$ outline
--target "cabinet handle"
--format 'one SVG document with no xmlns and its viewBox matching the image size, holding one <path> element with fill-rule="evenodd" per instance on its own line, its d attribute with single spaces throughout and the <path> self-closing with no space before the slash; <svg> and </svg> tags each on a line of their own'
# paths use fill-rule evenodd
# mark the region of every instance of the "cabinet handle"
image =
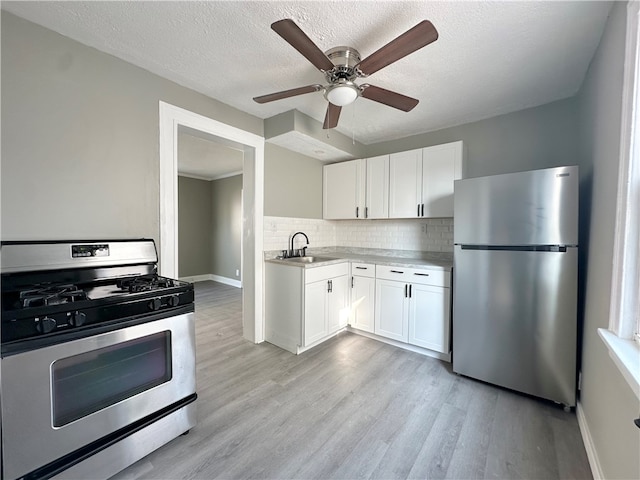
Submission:
<svg viewBox="0 0 640 480">
<path fill-rule="evenodd" d="M 422 204 L 421 207 L 421 216 L 424 217 L 424 204 Z"/>
<path fill-rule="evenodd" d="M 351 282 L 351 287 L 353 290 L 354 286 L 354 281 L 355 277 L 353 276 L 352 275 Z"/>
<path fill-rule="evenodd" d="M 356 207 L 356 218 L 359 218 L 359 207 Z"/>
<path fill-rule="evenodd" d="M 327 292 L 330 293 L 331 293 L 332 289 L 331 280 L 328 280 L 327 283 L 328 287 L 327 288 Z"/>
<path fill-rule="evenodd" d="M 396 273 L 401 274 L 405 273 L 402 271 L 394 270 L 390 270 L 391 273 Z"/>
<path fill-rule="evenodd" d="M 365 207 L 365 218 L 368 218 L 368 207 Z"/>
<path fill-rule="evenodd" d="M 405 284 L 405 299 L 408 295 L 407 296 L 408 288 L 407 290 L 408 285 L 406 284 Z"/>
<path fill-rule="evenodd" d="M 420 204 L 418 204 L 417 207 L 417 216 L 420 217 Z"/>
<path fill-rule="evenodd" d="M 409 298 L 413 297 L 412 296 L 412 286 L 410 283 L 409 288 Z"/>
<path fill-rule="evenodd" d="M 420 276 L 424 276 L 428 277 L 430 275 L 427 273 L 414 273 L 414 275 Z"/>
<path fill-rule="evenodd" d="M 355 268 L 357 269 L 366 270 L 369 268 L 367 267 L 356 266 Z"/>
</svg>

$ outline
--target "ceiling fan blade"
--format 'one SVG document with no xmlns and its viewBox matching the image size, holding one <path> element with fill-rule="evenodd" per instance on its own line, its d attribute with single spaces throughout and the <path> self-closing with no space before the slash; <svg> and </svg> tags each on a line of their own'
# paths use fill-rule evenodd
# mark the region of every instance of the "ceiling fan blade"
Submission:
<svg viewBox="0 0 640 480">
<path fill-rule="evenodd" d="M 335 67 L 329 59 L 316 45 L 297 25 L 292 19 L 284 19 L 273 23 L 270 27 L 298 51 L 317 68 L 324 71 L 328 71 Z"/>
<path fill-rule="evenodd" d="M 438 32 L 430 21 L 424 20 L 403 34 L 393 40 L 360 62 L 356 67 L 364 76 L 368 76 L 427 45 L 438 39 Z"/>
<path fill-rule="evenodd" d="M 322 90 L 322 85 L 316 84 L 306 86 L 278 92 L 256 97 L 253 98 L 254 101 L 261 104 L 290 97 L 314 92 Z"/>
<path fill-rule="evenodd" d="M 400 94 L 383 88 L 365 84 L 361 86 L 362 89 L 361 96 L 370 100 L 375 101 L 400 110 L 407 112 L 413 109 L 419 102 L 417 99 Z"/>
<path fill-rule="evenodd" d="M 337 126 L 342 107 L 333 104 L 328 101 L 328 105 L 323 125 L 323 129 L 329 129 L 334 128 Z"/>
</svg>

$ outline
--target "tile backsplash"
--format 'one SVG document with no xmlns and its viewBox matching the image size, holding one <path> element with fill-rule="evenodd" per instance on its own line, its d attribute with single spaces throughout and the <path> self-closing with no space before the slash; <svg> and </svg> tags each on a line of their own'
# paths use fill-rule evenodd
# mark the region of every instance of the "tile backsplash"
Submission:
<svg viewBox="0 0 640 480">
<path fill-rule="evenodd" d="M 264 216 L 264 251 L 286 249 L 291 235 L 298 231 L 302 231 L 308 235 L 311 248 L 335 246 L 422 251 L 453 252 L 453 218 L 421 219 L 357 220 L 347 220 L 341 221 L 313 219 Z M 296 248 L 303 246 L 303 239 L 298 241 L 299 236 L 296 240 Z"/>
</svg>

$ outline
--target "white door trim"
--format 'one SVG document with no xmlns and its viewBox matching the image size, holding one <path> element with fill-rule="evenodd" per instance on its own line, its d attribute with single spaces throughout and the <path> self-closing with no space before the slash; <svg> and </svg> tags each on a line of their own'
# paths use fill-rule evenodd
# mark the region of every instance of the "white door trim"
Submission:
<svg viewBox="0 0 640 480">
<path fill-rule="evenodd" d="M 243 336 L 250 341 L 257 343 L 264 341 L 263 294 L 263 213 L 264 167 L 264 138 L 209 118 L 160 101 L 159 105 L 160 217 L 160 244 L 159 257 L 161 274 L 173 278 L 178 278 L 178 232 L 177 225 L 178 215 L 177 206 L 178 202 L 177 189 L 178 160 L 177 155 L 178 129 L 180 125 L 208 133 L 244 150 L 243 173 L 243 217 L 242 221 L 243 239 L 242 251 L 243 317 Z"/>
</svg>

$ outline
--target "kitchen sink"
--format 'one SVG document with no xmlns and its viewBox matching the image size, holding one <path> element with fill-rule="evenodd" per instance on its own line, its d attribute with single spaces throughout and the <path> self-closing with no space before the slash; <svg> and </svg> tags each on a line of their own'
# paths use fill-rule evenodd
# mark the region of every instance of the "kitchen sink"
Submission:
<svg viewBox="0 0 640 480">
<path fill-rule="evenodd" d="M 337 260 L 337 258 L 324 257 L 318 256 L 306 256 L 302 257 L 294 257 L 283 259 L 288 262 L 309 264 L 314 263 L 324 262 L 328 261 Z"/>
</svg>

